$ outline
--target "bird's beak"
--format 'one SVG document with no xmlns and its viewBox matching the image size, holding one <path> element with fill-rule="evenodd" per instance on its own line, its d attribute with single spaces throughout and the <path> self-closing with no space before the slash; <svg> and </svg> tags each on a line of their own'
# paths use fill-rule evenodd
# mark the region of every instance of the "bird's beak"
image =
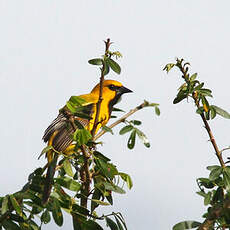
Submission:
<svg viewBox="0 0 230 230">
<path fill-rule="evenodd" d="M 120 94 L 129 93 L 133 92 L 133 91 L 123 86 L 119 88 L 119 90 Z"/>
</svg>

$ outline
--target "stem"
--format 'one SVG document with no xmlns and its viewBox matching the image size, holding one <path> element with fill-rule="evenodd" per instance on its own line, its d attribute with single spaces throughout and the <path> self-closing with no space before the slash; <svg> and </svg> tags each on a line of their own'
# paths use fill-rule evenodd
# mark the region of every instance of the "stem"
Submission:
<svg viewBox="0 0 230 230">
<path fill-rule="evenodd" d="M 208 215 L 203 223 L 199 226 L 198 230 L 207 230 L 214 229 L 217 218 L 218 219 L 226 213 L 229 212 L 230 204 L 230 199 L 228 198 L 224 200 L 223 204 L 220 205 L 219 203 L 209 209 L 211 210 L 208 211 Z M 203 122 L 206 130 L 208 134 L 216 155 L 222 168 L 226 167 L 222 157 L 222 151 L 220 151 L 218 147 L 215 139 L 209 124 L 203 112 L 200 115 Z M 182 73 L 182 77 L 188 85 L 188 87 L 190 83 L 188 71 L 188 67 L 185 66 L 189 64 L 190 63 L 186 63 L 182 65 L 183 59 L 179 60 L 180 59 L 177 59 L 177 63 L 176 65 L 180 70 Z M 192 97 L 194 100 L 195 104 L 198 109 L 200 108 L 200 105 L 198 97 L 196 92 L 195 91 L 192 93 Z M 225 229 L 225 227 L 222 228 Z"/>
<path fill-rule="evenodd" d="M 80 205 L 86 208 L 87 208 L 87 197 L 88 197 L 90 192 L 91 174 L 89 168 L 89 161 L 90 157 L 87 152 L 84 145 L 80 147 L 82 148 L 81 149 L 84 157 L 84 164 L 81 171 L 80 170 L 81 179 L 83 183 L 82 184 L 82 188 L 81 193 L 84 195 L 81 197 L 80 204 Z"/>
<path fill-rule="evenodd" d="M 217 156 L 220 163 L 223 168 L 226 167 L 222 157 L 221 151 L 219 149 L 216 142 L 210 127 L 205 117 L 204 116 L 203 112 L 201 115 L 200 115 L 204 123 L 206 129 L 210 138 L 210 140 L 212 144 L 215 151 L 216 155 Z"/>
<path fill-rule="evenodd" d="M 84 145 L 80 147 L 83 154 L 84 160 L 84 164 L 81 169 L 80 174 L 82 182 L 82 187 L 81 191 L 82 197 L 81 195 L 80 202 L 81 206 L 87 208 L 88 198 L 88 197 L 90 193 L 91 173 L 90 174 L 89 163 L 90 155 Z M 98 101 L 96 105 L 96 113 L 94 122 L 93 127 L 91 132 L 93 140 L 96 133 L 97 128 L 98 124 L 102 121 L 98 121 L 101 107 L 101 105 L 103 98 L 103 89 L 104 75 L 105 65 L 103 61 L 103 65 L 101 69 L 100 84 L 100 89 L 99 94 Z M 111 44 L 110 41 L 109 37 L 106 42 L 105 40 L 105 57 L 107 57 L 109 53 L 109 48 Z M 73 218 L 74 220 L 74 215 Z"/>
<path fill-rule="evenodd" d="M 130 116 L 134 113 L 140 110 L 145 107 L 149 106 L 149 103 L 145 101 L 146 102 L 144 102 L 138 106 L 131 110 L 119 119 L 113 123 L 109 126 L 107 127 L 112 128 L 114 127 L 122 122 L 123 122 Z M 94 140 L 96 140 L 106 133 L 106 131 L 104 130 L 100 131 L 94 138 Z"/>
<path fill-rule="evenodd" d="M 218 147 L 213 134 L 207 120 L 204 115 L 204 113 L 200 114 L 200 115 L 204 124 L 210 138 L 210 140 L 215 151 L 215 153 L 220 163 L 223 168 L 226 167 L 224 162 L 222 156 L 221 152 Z M 177 63 L 176 65 L 180 70 L 183 74 L 182 77 L 189 86 L 189 80 L 188 67 L 185 66 L 190 64 L 188 63 L 186 63 L 182 65 L 183 59 L 179 60 L 177 58 Z M 192 97 L 194 100 L 195 104 L 197 107 L 198 108 L 200 107 L 199 102 L 199 101 L 195 92 L 192 93 Z"/>
<path fill-rule="evenodd" d="M 102 92 L 103 90 L 104 75 L 105 65 L 103 61 L 103 65 L 101 69 L 100 86 L 99 96 L 98 101 L 96 105 L 96 114 L 94 122 L 93 128 L 91 133 L 93 138 L 93 140 L 96 132 L 96 130 L 98 125 L 100 121 L 98 121 L 100 112 L 101 105 L 103 98 Z M 109 37 L 106 42 L 105 40 L 105 56 L 108 56 L 109 50 L 110 45 L 111 45 Z"/>
</svg>

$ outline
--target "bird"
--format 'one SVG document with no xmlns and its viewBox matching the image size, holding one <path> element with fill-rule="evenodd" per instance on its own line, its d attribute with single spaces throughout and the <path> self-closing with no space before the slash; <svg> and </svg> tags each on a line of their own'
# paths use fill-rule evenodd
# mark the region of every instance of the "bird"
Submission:
<svg viewBox="0 0 230 230">
<path fill-rule="evenodd" d="M 44 188 L 43 192 L 42 203 L 44 204 L 48 202 L 49 198 L 52 188 L 53 179 L 58 158 L 58 154 L 55 152 L 62 152 L 68 154 L 73 147 L 73 134 L 77 128 L 71 125 L 70 117 L 77 121 L 86 129 L 90 132 L 94 129 L 96 134 L 102 126 L 105 126 L 109 120 L 114 106 L 121 98 L 122 94 L 133 92 L 124 86 L 120 82 L 113 80 L 104 80 L 102 90 L 102 99 L 96 129 L 94 127 L 95 120 L 97 111 L 97 104 L 99 99 L 100 89 L 100 83 L 93 88 L 90 93 L 78 96 L 78 98 L 84 99 L 82 105 L 81 103 L 83 113 L 87 114 L 89 118 L 84 118 L 78 117 L 73 114 L 68 110 L 67 106 L 65 106 L 60 110 L 58 115 L 48 127 L 45 131 L 43 138 L 44 142 L 51 146 L 54 150 L 49 150 L 46 155 L 48 162 L 48 167 L 46 175 Z"/>
</svg>

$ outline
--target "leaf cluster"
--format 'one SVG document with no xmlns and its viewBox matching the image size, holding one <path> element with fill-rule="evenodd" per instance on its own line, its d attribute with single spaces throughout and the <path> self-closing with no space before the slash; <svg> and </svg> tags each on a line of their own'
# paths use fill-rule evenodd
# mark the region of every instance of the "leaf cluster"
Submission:
<svg viewBox="0 0 230 230">
<path fill-rule="evenodd" d="M 184 82 L 179 88 L 178 93 L 173 102 L 175 105 L 185 99 L 192 98 L 197 108 L 196 112 L 200 115 L 211 140 L 210 139 L 221 166 L 217 165 L 209 166 L 207 168 L 210 172 L 208 178 L 198 178 L 197 183 L 200 190 L 196 193 L 204 198 L 204 206 L 207 206 L 207 212 L 203 216 L 206 220 L 202 223 L 195 221 L 184 221 L 177 224 L 173 227 L 173 230 L 179 230 L 196 228 L 200 230 L 207 229 L 230 229 L 230 166 L 225 165 L 230 162 L 224 162 L 222 156 L 222 151 L 229 149 L 229 147 L 221 151 L 218 148 L 210 127 L 207 121 L 214 118 L 218 115 L 230 119 L 230 113 L 215 105 L 211 105 L 208 99 L 212 97 L 212 91 L 209 89 L 204 87 L 204 83 L 197 80 L 197 73 L 191 74 L 189 72 L 189 63 L 184 63 L 184 59 L 176 59 L 176 63 L 170 63 L 166 65 L 164 69 L 168 72 L 173 68 L 176 67 L 181 71 Z"/>
<path fill-rule="evenodd" d="M 43 149 L 39 157 L 49 152 L 58 157 L 55 176 L 52 182 L 52 190 L 47 203 L 43 203 L 43 195 L 44 187 L 46 182 L 45 173 L 47 165 L 42 168 L 38 168 L 28 176 L 28 181 L 21 190 L 15 193 L 0 197 L 0 230 L 3 228 L 7 230 L 41 230 L 42 226 L 49 223 L 53 219 L 56 224 L 61 227 L 64 221 L 63 212 L 64 211 L 71 215 L 73 220 L 73 228 L 76 230 L 104 230 L 98 222 L 104 220 L 108 228 L 112 230 L 128 230 L 121 212 L 117 213 L 113 212 L 109 214 L 100 216 L 97 215 L 97 208 L 109 205 L 113 205 L 113 197 L 114 193 L 125 194 L 125 186 L 130 190 L 133 185 L 132 179 L 127 173 L 119 171 L 107 156 L 97 150 L 97 144 L 93 139 L 94 134 L 89 132 L 83 125 L 93 118 L 89 116 L 89 108 L 86 101 L 80 97 L 72 96 L 60 111 L 66 118 L 66 128 L 74 131 L 72 137 L 72 143 L 68 151 L 60 152 L 56 151 L 52 146 L 48 146 Z M 101 78 L 109 73 L 110 69 L 119 75 L 121 71 L 120 65 L 114 59 L 122 56 L 118 51 L 112 52 L 108 49 L 111 41 L 108 39 L 106 45 L 106 50 L 102 58 L 97 58 L 89 60 L 89 64 L 100 66 L 101 74 Z M 150 146 L 149 142 L 144 133 L 136 127 L 141 125 L 141 121 L 137 120 L 125 121 L 126 126 L 119 131 L 121 135 L 130 132 L 131 134 L 128 141 L 128 146 L 130 149 L 134 148 L 136 135 L 141 139 L 146 147 Z M 155 107 L 155 114 L 160 115 L 159 104 L 147 103 L 143 105 Z M 106 131 L 113 133 L 111 129 L 106 126 L 102 128 Z M 114 107 L 114 111 L 121 111 L 123 110 Z"/>
<path fill-rule="evenodd" d="M 184 79 L 185 83 L 184 83 L 179 87 L 177 95 L 173 101 L 174 105 L 180 102 L 185 99 L 191 98 L 194 100 L 197 107 L 197 111 L 195 111 L 199 114 L 204 114 L 205 118 L 208 120 L 213 119 L 218 115 L 222 116 L 222 117 L 230 119 L 230 114 L 226 111 L 219 107 L 215 105 L 211 105 L 209 101 L 208 102 L 208 98 L 213 97 L 212 95 L 212 91 L 209 89 L 204 87 L 204 83 L 197 80 L 197 73 L 191 74 L 188 72 L 189 68 L 187 67 L 191 64 L 187 63 L 184 63 L 184 59 L 176 59 L 176 63 L 170 63 L 165 66 L 164 69 L 167 73 L 173 68 L 176 67 L 183 73 L 182 78 Z"/>
</svg>

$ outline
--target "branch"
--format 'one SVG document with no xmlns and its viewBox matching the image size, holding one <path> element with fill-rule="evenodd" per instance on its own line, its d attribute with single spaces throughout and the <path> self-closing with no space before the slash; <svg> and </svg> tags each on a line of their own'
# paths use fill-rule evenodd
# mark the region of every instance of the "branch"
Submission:
<svg viewBox="0 0 230 230">
<path fill-rule="evenodd" d="M 86 150 L 84 145 L 80 147 L 84 157 L 84 164 L 80 173 L 81 175 L 81 179 L 83 183 L 82 190 L 82 194 L 83 192 L 84 196 L 82 196 L 80 202 L 81 206 L 87 208 L 87 199 L 90 192 L 91 174 L 89 168 L 89 160 L 90 156 L 88 155 L 87 150 Z"/>
<path fill-rule="evenodd" d="M 113 123 L 109 126 L 107 127 L 112 128 L 123 122 L 130 116 L 136 112 L 144 108 L 145 107 L 146 107 L 150 106 L 148 102 L 146 101 L 143 102 L 143 103 L 131 110 L 119 119 Z M 106 132 L 107 131 L 103 130 L 101 131 L 94 137 L 94 141 L 96 140 L 106 133 Z"/>
<path fill-rule="evenodd" d="M 223 204 L 219 204 L 219 203 L 215 205 L 208 211 L 208 215 L 203 223 L 199 226 L 198 230 L 209 230 L 214 229 L 215 225 L 217 219 L 221 218 L 225 213 L 229 212 L 230 206 L 230 199 L 225 199 L 227 200 L 224 200 Z M 222 155 L 222 151 L 220 151 L 218 147 L 215 139 L 209 124 L 203 112 L 200 115 L 205 127 L 208 134 L 216 155 L 222 168 L 225 168 L 226 166 L 223 160 Z M 177 64 L 176 65 L 180 70 L 183 74 L 182 77 L 189 86 L 189 80 L 188 67 L 185 66 L 189 64 L 190 63 L 186 63 L 182 65 L 183 59 L 179 60 L 177 60 Z M 199 99 L 195 90 L 192 94 L 192 99 L 193 97 L 196 106 L 199 110 L 200 106 Z"/>
<path fill-rule="evenodd" d="M 223 204 L 223 206 L 220 206 L 220 204 L 218 204 L 211 208 L 210 212 L 209 212 L 208 216 L 203 223 L 199 226 L 198 230 L 207 230 L 214 229 L 214 225 L 216 220 L 217 219 L 224 215 L 225 213 L 229 212 L 230 206 L 230 200 L 228 199 L 226 199 Z"/>
<path fill-rule="evenodd" d="M 87 152 L 84 145 L 81 148 L 83 154 L 84 160 L 84 164 L 81 171 L 80 176 L 81 174 L 81 179 L 83 182 L 83 187 L 81 191 L 82 195 L 83 195 L 80 200 L 80 202 L 81 206 L 87 208 L 88 197 L 89 195 L 90 190 L 91 176 L 89 168 L 89 159 L 90 157 Z M 103 98 L 103 86 L 104 78 L 105 64 L 103 61 L 103 65 L 101 69 L 100 85 L 100 89 L 99 94 L 98 101 L 96 105 L 96 113 L 94 122 L 93 127 L 91 132 L 92 136 L 93 140 L 97 129 L 97 127 L 100 121 L 98 121 L 101 107 L 101 105 Z M 105 40 L 105 57 L 107 57 L 109 52 L 109 48 L 111 44 L 110 41 L 109 37 L 106 42 Z"/>
<path fill-rule="evenodd" d="M 200 114 L 200 115 L 204 124 L 210 138 L 210 140 L 215 151 L 215 153 L 220 163 L 223 168 L 226 167 L 224 162 L 222 156 L 221 152 L 218 147 L 213 134 L 207 120 L 204 115 L 204 113 Z M 182 77 L 188 85 L 189 83 L 189 76 L 187 72 L 188 72 L 188 67 L 185 66 L 190 64 L 188 63 L 184 63 L 186 64 L 182 65 L 183 59 L 181 60 L 177 60 L 177 64 L 176 65 L 180 70 L 183 74 Z M 194 100 L 195 104 L 199 109 L 199 101 L 195 92 L 192 93 L 192 97 Z"/>
<path fill-rule="evenodd" d="M 98 120 L 100 112 L 101 105 L 103 98 L 102 92 L 103 90 L 104 74 L 105 67 L 105 63 L 103 61 L 103 65 L 101 69 L 100 85 L 100 89 L 98 101 L 96 105 L 96 114 L 94 122 L 93 128 L 91 133 L 94 140 L 95 133 L 98 125 L 100 121 L 98 123 Z M 109 48 L 111 44 L 110 41 L 109 37 L 106 42 L 105 40 L 105 56 L 107 56 L 109 52 Z"/>
<path fill-rule="evenodd" d="M 223 168 L 226 167 L 222 157 L 221 151 L 219 149 L 216 142 L 210 127 L 205 117 L 204 116 L 203 112 L 201 115 L 200 115 L 204 123 L 206 129 L 210 138 L 211 144 L 212 142 L 213 147 L 215 150 L 216 156 L 217 156 L 220 163 Z"/>
</svg>

